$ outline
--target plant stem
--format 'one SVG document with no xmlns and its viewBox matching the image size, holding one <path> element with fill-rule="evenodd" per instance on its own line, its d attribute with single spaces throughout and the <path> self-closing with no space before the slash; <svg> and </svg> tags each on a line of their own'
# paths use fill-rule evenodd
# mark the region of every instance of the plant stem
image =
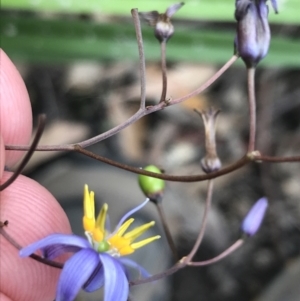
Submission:
<svg viewBox="0 0 300 301">
<path fill-rule="evenodd" d="M 207 174 L 193 175 L 185 176 L 187 175 L 178 175 L 180 176 L 165 174 L 161 174 L 147 171 L 143 169 L 138 168 L 114 161 L 108 158 L 103 157 L 94 153 L 83 148 L 78 145 L 75 145 L 74 150 L 77 152 L 87 156 L 91 158 L 122 169 L 134 173 L 148 176 L 165 180 L 176 182 L 195 182 L 207 180 L 216 178 L 229 173 L 240 168 L 250 162 L 254 160 L 251 156 L 247 155 L 244 156 L 240 159 L 234 163 L 218 171 Z"/>
<path fill-rule="evenodd" d="M 161 95 L 160 102 L 161 103 L 166 101 L 167 85 L 167 74 L 166 57 L 166 41 L 162 41 L 160 44 L 161 52 L 161 62 L 162 80 L 162 91 Z"/>
<path fill-rule="evenodd" d="M 252 67 L 247 69 L 248 85 L 248 92 L 249 112 L 249 117 L 250 121 L 249 130 L 249 137 L 248 152 L 251 152 L 255 150 L 255 146 L 256 126 L 256 109 L 255 88 L 255 68 Z"/>
<path fill-rule="evenodd" d="M 141 81 L 141 96 L 140 109 L 143 110 L 145 109 L 146 95 L 146 74 L 145 59 L 143 43 L 140 21 L 138 11 L 137 9 L 132 9 L 131 12 L 133 19 L 135 27 L 137 43 L 138 44 L 139 58 L 139 65 Z"/>
<path fill-rule="evenodd" d="M 75 145 L 79 145 L 83 148 L 93 145 L 114 135 L 134 123 L 141 118 L 154 112 L 159 111 L 163 109 L 167 106 L 175 105 L 184 101 L 191 97 L 201 93 L 226 71 L 238 58 L 235 54 L 220 70 L 205 83 L 197 89 L 189 94 L 169 102 L 166 105 L 165 101 L 154 106 L 147 107 L 144 109 L 140 109 L 133 115 L 127 120 L 123 123 L 103 133 L 91 138 L 81 142 L 72 144 L 60 145 L 42 145 L 37 147 L 34 151 L 74 151 Z M 30 146 L 18 145 L 6 145 L 5 148 L 7 150 L 28 150 Z"/>
<path fill-rule="evenodd" d="M 203 261 L 197 262 L 191 262 L 187 264 L 190 266 L 195 266 L 193 267 L 199 266 L 203 266 L 212 264 L 217 262 L 221 260 L 229 255 L 239 248 L 241 247 L 244 242 L 244 240 L 243 239 L 239 239 L 231 246 L 223 252 L 217 256 L 211 259 Z"/>
<path fill-rule="evenodd" d="M 182 102 L 194 96 L 199 94 L 209 87 L 212 84 L 232 65 L 239 57 L 237 55 L 233 55 L 225 64 L 225 65 L 220 68 L 216 73 L 203 84 L 197 89 L 184 96 L 177 99 L 175 99 L 169 102 L 168 105 L 174 105 Z"/>
<path fill-rule="evenodd" d="M 173 256 L 176 261 L 180 260 L 179 259 L 176 247 L 170 231 L 167 223 L 167 219 L 166 219 L 162 205 L 161 201 L 157 203 L 155 203 L 160 219 L 162 223 L 163 228 L 168 242 L 170 248 L 172 252 Z"/>
<path fill-rule="evenodd" d="M 208 183 L 207 194 L 205 203 L 205 207 L 204 211 L 201 225 L 199 233 L 196 241 L 190 253 L 185 257 L 184 258 L 182 262 L 186 264 L 190 263 L 191 262 L 199 247 L 203 239 L 205 232 L 207 224 L 208 215 L 211 205 L 212 196 L 213 190 L 213 180 L 209 180 Z"/>
<path fill-rule="evenodd" d="M 38 124 L 36 133 L 32 143 L 29 148 L 28 151 L 22 160 L 20 164 L 9 179 L 4 183 L 0 186 L 0 191 L 2 191 L 5 189 L 16 180 L 16 178 L 20 175 L 24 168 L 27 164 L 32 156 L 43 133 L 45 125 L 46 117 L 44 114 L 40 114 L 38 120 Z"/>
</svg>

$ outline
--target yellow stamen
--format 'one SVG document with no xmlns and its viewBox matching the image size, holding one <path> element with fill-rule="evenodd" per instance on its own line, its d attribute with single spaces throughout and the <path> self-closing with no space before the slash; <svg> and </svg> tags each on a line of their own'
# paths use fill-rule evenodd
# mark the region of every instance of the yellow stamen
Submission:
<svg viewBox="0 0 300 301">
<path fill-rule="evenodd" d="M 119 236 L 115 235 L 108 239 L 108 241 L 113 249 L 115 249 L 121 254 L 119 255 L 123 255 L 125 254 L 121 253 L 121 250 L 127 250 L 131 252 L 126 254 L 129 254 L 135 251 L 131 248 L 130 244 L 130 240 Z"/>
<path fill-rule="evenodd" d="M 94 230 L 95 226 L 95 220 L 93 219 L 88 219 L 85 215 L 83 218 L 83 227 L 85 231 L 92 232 Z"/>
<path fill-rule="evenodd" d="M 135 243 L 131 243 L 156 223 L 153 221 L 148 223 L 140 226 L 132 230 L 125 234 L 125 233 L 133 222 L 134 221 L 133 217 L 124 222 L 114 233 L 110 238 L 109 236 L 110 234 L 106 232 L 105 226 L 108 208 L 108 205 L 105 203 L 102 207 L 95 221 L 95 196 L 93 191 L 89 192 L 88 185 L 84 185 L 84 208 L 83 225 L 84 229 L 88 232 L 87 235 L 90 240 L 97 243 L 96 246 L 98 246 L 104 241 L 108 243 L 108 247 L 110 247 L 110 250 L 114 255 L 116 251 L 120 256 L 128 255 L 132 253 L 137 249 L 142 247 L 161 237 L 159 236 L 154 236 L 140 241 Z M 98 252 L 107 252 L 102 250 Z"/>
<path fill-rule="evenodd" d="M 95 225 L 95 214 L 94 197 L 94 193 L 92 190 L 89 194 L 88 185 L 85 184 L 84 189 L 84 209 L 83 226 L 86 232 L 87 231 L 91 231 L 94 229 Z"/>
<path fill-rule="evenodd" d="M 127 246 L 126 246 L 118 250 L 118 251 L 120 255 L 120 256 L 124 256 L 129 255 L 133 253 L 134 253 L 135 250 L 129 245 Z"/>
<path fill-rule="evenodd" d="M 159 239 L 162 237 L 158 235 L 156 236 L 154 236 L 143 240 L 135 243 L 131 244 L 131 248 L 135 249 L 134 250 L 142 247 L 154 241 L 155 240 Z"/>
<path fill-rule="evenodd" d="M 129 226 L 133 223 L 134 219 L 132 218 L 130 218 L 130 219 L 123 223 L 117 231 L 115 235 L 121 236 L 125 233 Z"/>
<path fill-rule="evenodd" d="M 94 228 L 93 232 L 92 230 L 92 235 L 93 241 L 99 242 L 104 240 L 105 236 L 105 230 L 104 233 L 101 229 L 97 228 Z"/>
<path fill-rule="evenodd" d="M 96 227 L 102 231 L 104 234 L 105 232 L 105 223 L 108 209 L 108 205 L 105 203 L 102 207 L 98 215 L 96 222 Z"/>
<path fill-rule="evenodd" d="M 126 231 L 134 219 L 132 218 L 128 220 L 119 228 L 119 229 L 116 234 L 109 238 L 108 240 L 110 244 L 112 249 L 116 249 L 120 255 L 121 256 L 123 256 L 128 255 L 132 253 L 137 249 L 152 242 L 152 241 L 156 240 L 160 238 L 160 236 L 155 236 L 148 238 L 136 243 L 131 244 L 135 239 L 141 235 L 147 230 L 155 224 L 155 222 L 153 221 L 138 227 L 129 232 L 124 235 L 123 235 Z"/>
<path fill-rule="evenodd" d="M 134 241 L 135 239 L 141 235 L 156 223 L 153 221 L 138 227 L 129 232 L 124 235 L 124 238 L 129 239 L 131 240 L 129 241 Z"/>
</svg>

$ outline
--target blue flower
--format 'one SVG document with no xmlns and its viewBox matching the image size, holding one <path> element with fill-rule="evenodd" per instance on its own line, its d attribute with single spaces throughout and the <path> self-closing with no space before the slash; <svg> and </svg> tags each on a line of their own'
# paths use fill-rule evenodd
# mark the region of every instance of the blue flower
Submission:
<svg viewBox="0 0 300 301">
<path fill-rule="evenodd" d="M 65 263 L 60 276 L 57 288 L 56 297 L 56 301 L 73 301 L 81 288 L 90 293 L 104 286 L 104 301 L 125 301 L 128 299 L 129 289 L 127 267 L 138 269 L 140 275 L 144 277 L 150 277 L 145 269 L 130 259 L 120 257 L 132 253 L 137 249 L 155 240 L 160 238 L 160 236 L 155 236 L 136 242 L 134 241 L 148 229 L 154 225 L 154 222 L 143 225 L 125 233 L 135 219 L 129 217 L 144 206 L 150 200 L 148 199 L 138 206 L 127 213 L 120 221 L 115 230 L 111 233 L 106 219 L 108 206 L 104 204 L 96 220 L 94 212 L 94 192 L 89 192 L 87 184 L 85 185 L 84 194 L 84 211 L 83 224 L 87 240 L 81 237 L 75 235 L 55 234 L 50 235 L 20 250 L 20 257 L 26 257 L 32 254 L 38 250 L 42 251 L 44 257 L 51 260 L 66 252 L 73 252 L 74 254 Z"/>
<path fill-rule="evenodd" d="M 244 219 L 242 223 L 242 231 L 246 234 L 250 236 L 253 236 L 258 230 L 263 220 L 266 210 L 268 206 L 268 202 L 266 198 L 261 198 L 254 204 Z"/>
<path fill-rule="evenodd" d="M 263 59 L 267 54 L 269 47 L 271 35 L 268 20 L 268 11 L 267 0 L 236 0 L 236 4 L 235 17 L 237 21 L 237 33 L 235 41 L 235 50 L 241 57 L 244 61 L 247 67 L 255 67 L 261 59 Z M 271 5 L 277 14 L 277 0 L 271 0 Z"/>
</svg>

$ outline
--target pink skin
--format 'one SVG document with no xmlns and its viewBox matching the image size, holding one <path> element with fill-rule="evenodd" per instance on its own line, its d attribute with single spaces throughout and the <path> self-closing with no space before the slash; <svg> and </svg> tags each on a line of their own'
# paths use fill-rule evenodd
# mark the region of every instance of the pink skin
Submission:
<svg viewBox="0 0 300 301">
<path fill-rule="evenodd" d="M 52 233 L 71 233 L 69 222 L 62 208 L 52 195 L 43 187 L 36 182 L 24 176 L 19 176 L 17 180 L 0 194 L 0 219 L 3 223 L 7 219 L 9 223 L 6 229 L 7 233 L 21 245 L 25 246 Z M 0 175 L 2 184 L 10 177 L 11 173 L 4 171 L 4 166 L 12 166 L 22 157 L 23 153 L 4 151 L 4 144 L 29 144 L 32 127 L 32 119 L 31 108 L 27 91 L 20 74 L 5 53 L 0 48 L 0 117 Z M 53 301 L 55 297 L 55 290 L 60 270 L 36 262 L 30 258 L 20 258 L 17 250 L 0 235 L 0 248 L 1 252 L 0 261 L 0 301 Z"/>
</svg>

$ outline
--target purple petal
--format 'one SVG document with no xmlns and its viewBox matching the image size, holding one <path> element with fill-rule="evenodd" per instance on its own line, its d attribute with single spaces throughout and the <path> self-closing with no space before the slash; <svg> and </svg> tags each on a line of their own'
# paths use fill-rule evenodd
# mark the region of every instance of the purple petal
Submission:
<svg viewBox="0 0 300 301">
<path fill-rule="evenodd" d="M 68 252 L 75 253 L 82 249 L 81 247 L 74 246 L 62 244 L 57 244 L 49 246 L 42 248 L 43 257 L 47 259 L 52 260 L 64 253 Z"/>
<path fill-rule="evenodd" d="M 103 286 L 104 282 L 104 276 L 103 267 L 101 263 L 99 263 L 95 270 L 94 270 L 92 274 L 85 284 L 83 285 L 83 289 L 87 292 L 92 292 L 97 290 Z"/>
<path fill-rule="evenodd" d="M 139 210 L 143 207 L 149 202 L 149 198 L 145 198 L 147 199 L 141 204 L 131 210 L 122 217 L 117 226 L 115 231 L 114 232 L 118 230 L 123 223 L 133 214 Z"/>
<path fill-rule="evenodd" d="M 36 251 L 52 245 L 57 245 L 57 244 L 73 246 L 81 248 L 90 248 L 90 245 L 87 240 L 81 237 L 75 235 L 61 234 L 52 234 L 28 246 L 21 249 L 19 253 L 21 257 L 26 257 L 32 254 Z"/>
<path fill-rule="evenodd" d="M 56 301 L 73 301 L 79 291 L 82 287 L 87 281 L 95 269 L 99 264 L 99 257 L 97 252 L 90 248 L 86 248 L 76 253 L 68 260 L 66 262 L 60 276 L 57 289 L 56 297 Z"/>
<path fill-rule="evenodd" d="M 130 259 L 122 257 L 118 259 L 122 264 L 130 268 L 137 270 L 139 272 L 139 276 L 142 276 L 143 278 L 147 278 L 151 276 L 145 268 L 144 268 L 140 265 L 134 261 Z"/>
<path fill-rule="evenodd" d="M 250 236 L 253 236 L 258 230 L 261 224 L 268 206 L 268 202 L 266 198 L 261 198 L 254 204 L 244 219 L 242 225 L 242 231 Z"/>
<path fill-rule="evenodd" d="M 278 13 L 278 9 L 277 0 L 271 0 L 271 3 L 274 10 L 276 14 Z"/>
<path fill-rule="evenodd" d="M 235 17 L 238 22 L 237 25 L 237 34 L 235 46 L 236 47 L 235 51 L 239 54 L 244 61 L 248 67 L 254 67 L 267 55 L 269 47 L 270 41 L 270 30 L 268 20 L 268 7 L 266 4 L 266 0 L 251 1 L 247 0 L 241 0 L 236 2 Z"/>
<path fill-rule="evenodd" d="M 129 293 L 129 284 L 122 265 L 115 259 L 109 255 L 102 252 L 99 256 L 103 266 L 104 270 L 105 287 L 104 288 L 104 301 L 116 301 L 114 300 L 123 301 L 127 301 Z"/>
<path fill-rule="evenodd" d="M 168 8 L 166 11 L 166 14 L 169 18 L 175 14 L 184 4 L 184 2 L 180 2 L 182 3 L 177 3 L 170 6 Z"/>
</svg>

